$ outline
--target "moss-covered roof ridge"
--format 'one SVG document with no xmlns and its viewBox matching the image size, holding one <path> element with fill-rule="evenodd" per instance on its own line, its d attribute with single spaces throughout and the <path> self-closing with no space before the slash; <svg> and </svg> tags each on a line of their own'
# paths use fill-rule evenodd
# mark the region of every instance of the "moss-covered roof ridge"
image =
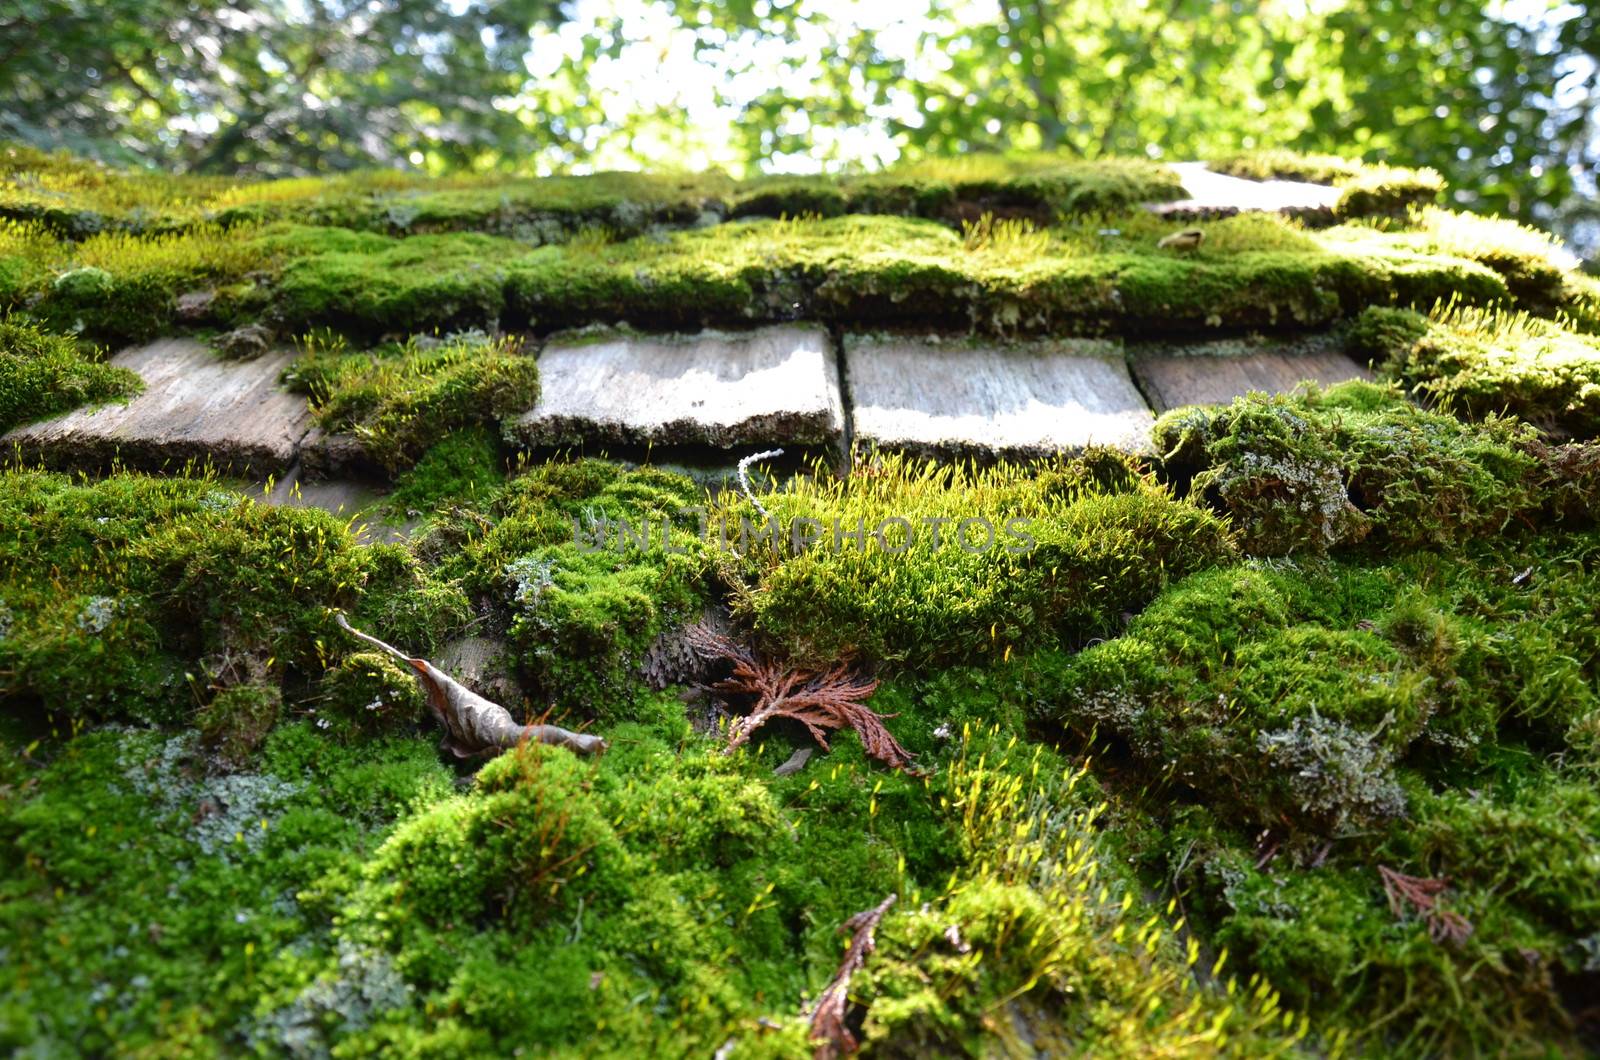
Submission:
<svg viewBox="0 0 1600 1060">
<path fill-rule="evenodd" d="M 812 318 L 853 327 L 904 326 L 996 334 L 1153 334 L 1323 326 L 1377 304 L 1428 309 L 1441 300 L 1594 318 L 1595 290 L 1548 239 L 1504 221 L 1466 217 L 1418 204 L 1428 196 L 1406 192 L 1380 209 L 1338 212 L 1339 223 L 1312 229 L 1271 213 L 1215 216 L 1201 223 L 1199 244 L 1161 245 L 1186 222 L 1147 212 L 1150 201 L 1182 206 L 1182 174 L 1154 163 L 992 156 L 905 165 L 881 174 L 784 178 L 623 174 L 526 179 L 479 176 L 428 178 L 398 172 L 240 184 L 109 171 L 76 160 L 9 149 L 0 195 L 0 304 L 27 310 L 57 327 L 115 343 L 148 338 L 176 328 L 223 328 L 260 320 L 287 337 L 329 326 L 365 339 L 476 327 L 537 330 L 626 322 L 645 328 L 678 329 Z M 1349 163 L 1330 178 L 1420 187 L 1419 177 Z"/>
</svg>

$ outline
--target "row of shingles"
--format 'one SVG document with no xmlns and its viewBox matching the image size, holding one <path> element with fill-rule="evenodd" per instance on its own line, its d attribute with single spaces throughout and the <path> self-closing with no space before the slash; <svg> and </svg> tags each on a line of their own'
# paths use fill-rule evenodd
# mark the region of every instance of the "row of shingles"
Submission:
<svg viewBox="0 0 1600 1060">
<path fill-rule="evenodd" d="M 533 448 L 607 447 L 619 450 L 704 450 L 716 454 L 785 446 L 839 452 L 853 439 L 867 445 L 938 456 L 1032 456 L 1095 443 L 1137 448 L 1153 420 L 1113 343 L 1088 340 L 1007 344 L 847 335 L 840 360 L 829 332 L 817 325 L 786 325 L 743 332 L 660 337 L 617 333 L 549 343 L 540 355 L 541 398 L 512 428 L 520 441 Z"/>
<path fill-rule="evenodd" d="M 1223 402 L 1252 391 L 1283 393 L 1306 381 L 1328 384 L 1367 375 L 1328 334 L 1292 340 L 1223 340 L 1191 346 L 1151 346 L 1127 353 L 1111 341 L 1076 339 L 1012 343 L 931 337 L 846 335 L 836 360 L 833 339 L 820 325 L 788 325 L 751 331 L 662 337 L 615 333 L 549 343 L 540 354 L 542 397 L 512 428 L 520 442 L 535 449 L 598 447 L 622 450 L 746 452 L 780 446 L 841 450 L 851 442 L 939 457 L 1029 457 L 1105 444 L 1138 452 L 1146 446 L 1154 415 L 1180 405 Z"/>
<path fill-rule="evenodd" d="M 741 332 L 647 337 L 621 332 L 549 343 L 539 355 L 543 390 L 536 406 L 513 423 L 513 434 L 529 448 L 695 449 L 725 454 L 775 446 L 841 450 L 849 433 L 861 444 L 942 457 L 1027 457 L 1103 444 L 1137 451 L 1145 445 L 1154 414 L 1185 404 L 1224 402 L 1249 391 L 1284 392 L 1308 379 L 1325 384 L 1366 375 L 1328 335 L 1274 342 L 1239 340 L 1140 348 L 1129 357 L 1112 341 L 1078 339 L 1007 344 L 974 340 L 847 335 L 839 359 L 830 333 L 816 325 L 788 325 Z M 319 444 L 304 401 L 277 384 L 290 355 L 281 351 L 248 361 L 226 361 L 192 340 L 166 340 L 121 352 L 114 360 L 142 375 L 147 388 L 126 404 L 84 409 L 12 431 L 5 438 L 27 461 L 74 469 L 106 466 L 115 461 L 143 468 L 178 467 L 190 461 L 256 481 L 279 475 L 269 499 L 348 512 L 370 506 L 377 494 L 346 480 L 303 482 L 298 467 L 307 447 Z"/>
</svg>

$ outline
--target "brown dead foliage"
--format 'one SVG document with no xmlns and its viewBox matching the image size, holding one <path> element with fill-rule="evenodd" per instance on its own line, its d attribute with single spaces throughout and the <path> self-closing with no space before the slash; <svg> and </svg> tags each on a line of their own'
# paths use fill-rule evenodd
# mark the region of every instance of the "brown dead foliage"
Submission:
<svg viewBox="0 0 1600 1060">
<path fill-rule="evenodd" d="M 732 663 L 731 675 L 711 687 L 724 696 L 753 697 L 754 704 L 749 713 L 735 721 L 729 731 L 728 751 L 744 745 L 756 730 L 777 717 L 800 721 L 824 750 L 828 750 L 827 734 L 846 727 L 858 733 L 868 754 L 894 768 L 913 773 L 914 759 L 894 738 L 882 722 L 887 718 L 864 705 L 864 701 L 877 689 L 877 682 L 853 671 L 844 661 L 822 670 L 796 667 L 761 657 L 726 636 L 699 624 L 689 628 L 685 638 L 704 658 Z"/>
<path fill-rule="evenodd" d="M 811 1016 L 809 1034 L 811 1040 L 818 1043 L 814 1054 L 815 1060 L 834 1060 L 838 1056 L 855 1052 L 859 1045 L 846 1023 L 849 985 L 854 974 L 864 966 L 866 958 L 875 950 L 875 929 L 898 897 L 892 892 L 878 906 L 856 913 L 841 926 L 840 931 L 852 933 L 851 942 L 835 975 L 819 998 Z"/>
<path fill-rule="evenodd" d="M 1447 941 L 1459 944 L 1473 934 L 1473 925 L 1458 913 L 1440 908 L 1438 902 L 1449 883 L 1448 878 L 1425 878 L 1406 875 L 1379 864 L 1378 872 L 1382 880 L 1392 913 L 1402 919 L 1408 906 L 1421 916 L 1428 926 L 1430 938 L 1436 943 Z"/>
</svg>

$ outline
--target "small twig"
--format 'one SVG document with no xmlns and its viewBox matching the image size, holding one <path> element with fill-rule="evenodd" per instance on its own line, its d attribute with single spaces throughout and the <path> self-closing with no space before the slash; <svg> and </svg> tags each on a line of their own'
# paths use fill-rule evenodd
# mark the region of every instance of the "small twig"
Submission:
<svg viewBox="0 0 1600 1060">
<path fill-rule="evenodd" d="M 863 967 L 866 959 L 875 949 L 875 930 L 885 914 L 897 899 L 897 894 L 891 893 L 876 907 L 856 913 L 841 926 L 840 932 L 852 932 L 851 942 L 835 975 L 818 999 L 810 1019 L 809 1038 L 818 1044 L 815 1051 L 815 1060 L 832 1060 L 842 1054 L 854 1053 L 859 1044 L 845 1023 L 849 986 L 853 975 Z"/>
<path fill-rule="evenodd" d="M 375 637 L 356 629 L 350 625 L 342 612 L 335 615 L 335 621 L 342 629 L 360 639 L 380 649 L 395 658 L 399 661 L 408 665 L 412 664 L 412 658 L 393 646 Z"/>
</svg>

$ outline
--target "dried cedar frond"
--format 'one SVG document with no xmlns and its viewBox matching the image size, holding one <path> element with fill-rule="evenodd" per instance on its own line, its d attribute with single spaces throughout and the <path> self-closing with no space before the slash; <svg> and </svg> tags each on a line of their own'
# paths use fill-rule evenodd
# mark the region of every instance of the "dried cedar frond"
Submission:
<svg viewBox="0 0 1600 1060">
<path fill-rule="evenodd" d="M 1439 898 L 1448 886 L 1448 878 L 1424 878 L 1405 875 L 1379 864 L 1378 871 L 1383 883 L 1392 913 L 1398 918 L 1404 917 L 1407 905 L 1420 914 L 1428 926 L 1430 938 L 1436 943 L 1446 941 L 1461 943 L 1473 933 L 1473 925 L 1458 913 L 1440 908 L 1438 904 Z"/>
<path fill-rule="evenodd" d="M 749 714 L 736 720 L 729 730 L 729 752 L 745 743 L 758 728 L 775 718 L 789 718 L 801 722 L 825 751 L 829 747 L 826 734 L 848 727 L 858 733 L 868 754 L 892 767 L 912 773 L 914 758 L 895 740 L 883 723 L 886 717 L 865 706 L 864 701 L 877 689 L 877 682 L 852 671 L 848 663 L 841 662 L 823 670 L 795 667 L 762 657 L 728 637 L 698 624 L 687 631 L 686 639 L 704 658 L 724 660 L 732 664 L 732 674 L 712 687 L 722 695 L 754 697 L 755 703 Z"/>
</svg>

